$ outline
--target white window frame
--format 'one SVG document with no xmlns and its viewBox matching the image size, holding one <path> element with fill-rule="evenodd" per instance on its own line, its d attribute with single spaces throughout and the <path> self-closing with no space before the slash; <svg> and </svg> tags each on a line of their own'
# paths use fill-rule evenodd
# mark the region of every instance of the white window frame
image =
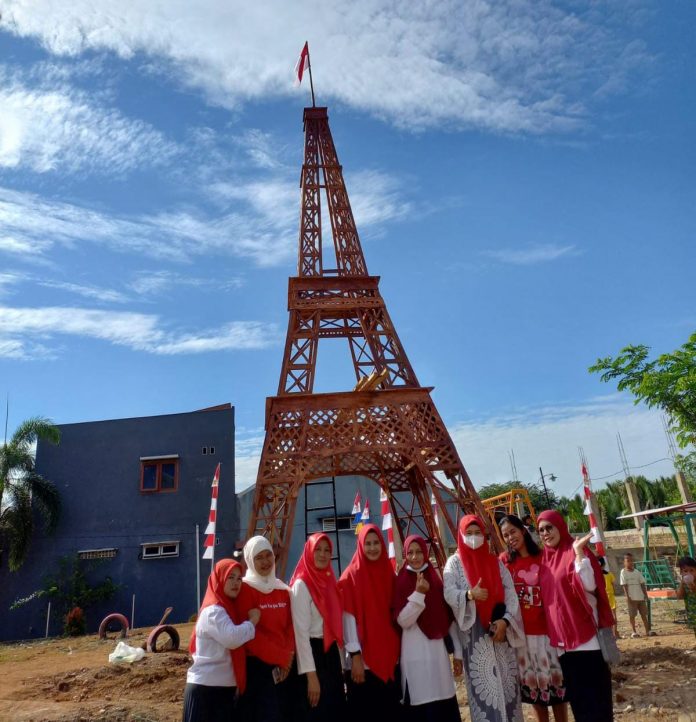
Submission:
<svg viewBox="0 0 696 722">
<path fill-rule="evenodd" d="M 180 555 L 180 540 L 171 540 L 173 541 L 149 542 L 141 543 L 141 557 L 143 560 L 148 559 L 153 559 L 177 557 Z M 175 546 L 175 552 L 164 552 L 163 549 L 169 546 Z M 146 548 L 158 548 L 157 553 L 146 553 Z"/>
<path fill-rule="evenodd" d="M 77 554 L 79 559 L 91 559 L 114 558 L 118 550 L 117 548 L 101 548 L 99 549 L 94 549 L 78 550 Z"/>
<path fill-rule="evenodd" d="M 328 517 L 321 518 L 322 524 L 322 532 L 332 533 L 336 531 L 335 527 L 335 518 L 332 516 Z M 349 519 L 349 526 L 344 528 L 339 528 L 338 532 L 347 531 L 353 531 L 355 528 L 355 519 L 354 515 L 337 515 L 336 520 L 337 521 L 344 519 Z"/>
</svg>

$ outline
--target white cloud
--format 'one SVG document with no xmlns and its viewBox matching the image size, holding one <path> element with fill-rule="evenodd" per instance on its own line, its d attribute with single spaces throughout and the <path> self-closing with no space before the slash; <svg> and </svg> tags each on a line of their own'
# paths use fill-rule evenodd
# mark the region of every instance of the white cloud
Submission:
<svg viewBox="0 0 696 722">
<path fill-rule="evenodd" d="M 520 482 L 533 483 L 538 482 L 540 465 L 545 475 L 553 473 L 558 480 L 548 485 L 559 495 L 572 495 L 581 483 L 578 446 L 584 449 L 595 488 L 601 488 L 608 480 L 624 477 L 617 447 L 616 434 L 620 432 L 632 472 L 636 474 L 642 473 L 651 478 L 675 473 L 671 461 L 667 461 L 667 443 L 658 413 L 633 404 L 620 395 L 610 395 L 571 405 L 552 405 L 516 410 L 490 418 L 452 424 L 449 429 L 463 463 L 477 489 L 487 484 L 507 482 L 512 478 L 508 452 L 514 450 Z M 241 490 L 255 483 L 264 437 L 260 435 L 250 435 L 237 442 L 236 451 L 237 489 Z"/>
<path fill-rule="evenodd" d="M 547 474 L 553 473 L 558 479 L 552 488 L 562 496 L 573 493 L 581 482 L 578 447 L 582 447 L 588 459 L 589 472 L 599 488 L 607 481 L 603 477 L 620 478 L 624 475 L 617 447 L 617 432 L 621 435 L 629 462 L 635 473 L 643 473 L 650 477 L 675 473 L 670 462 L 664 460 L 667 455 L 667 442 L 663 432 L 660 416 L 657 412 L 633 404 L 621 396 L 613 395 L 571 405 L 554 405 L 510 412 L 490 419 L 458 423 L 449 428 L 465 467 L 477 488 L 489 483 L 510 481 L 511 473 L 508 452 L 514 450 L 520 481 L 531 483 L 539 480 L 539 466 Z M 638 470 L 644 463 L 650 465 Z"/>
<path fill-rule="evenodd" d="M 561 246 L 553 244 L 542 244 L 520 249 L 505 249 L 485 251 L 481 254 L 500 262 L 515 265 L 532 265 L 554 261 L 562 257 L 575 256 L 579 255 L 579 252 L 574 245 Z"/>
<path fill-rule="evenodd" d="M 74 336 L 101 340 L 138 351 L 162 355 L 189 354 L 213 351 L 262 349 L 274 344 L 278 339 L 277 329 L 273 325 L 250 321 L 238 321 L 225 324 L 218 328 L 195 333 L 169 329 L 159 316 L 132 312 L 117 312 L 65 307 L 23 308 L 0 307 L 0 352 L 11 358 L 33 358 L 48 352 L 46 342 L 58 335 Z M 41 344 L 42 353 L 38 354 L 34 342 Z"/>
<path fill-rule="evenodd" d="M 176 151 L 175 145 L 163 137 L 161 133 L 140 120 L 127 118 L 114 109 L 100 105 L 96 94 L 89 95 L 61 81 L 59 85 L 46 87 L 47 80 L 56 80 L 55 75 L 41 79 L 39 87 L 29 86 L 13 75 L 11 69 L 0 67 L 0 168 L 12 168 L 27 167 L 40 173 L 56 170 L 85 172 L 104 171 L 114 175 L 145 164 L 153 165 L 170 160 Z"/>
<path fill-rule="evenodd" d="M 204 6 L 180 0 L 157 3 L 121 0 L 116 11 L 107 0 L 6 0 L 2 25 L 18 35 L 35 38 L 54 54 L 73 57 L 88 51 L 111 51 L 127 59 L 141 52 L 153 59 L 153 64 L 184 84 L 202 90 L 214 102 L 233 108 L 245 101 L 295 93 L 306 99 L 306 89 L 292 91 L 291 70 L 305 38 L 309 38 L 319 102 L 338 101 L 410 128 L 443 124 L 501 131 L 542 132 L 576 127 L 582 122 L 585 104 L 593 101 L 593 95 L 620 91 L 637 63 L 645 63 L 645 54 L 635 36 L 636 28 L 627 21 L 635 10 L 615 6 L 603 13 L 576 5 L 566 9 L 546 0 L 500 0 L 492 4 L 467 0 L 442 0 L 437 3 L 387 3 L 382 0 L 364 0 L 335 4 L 311 0 L 300 5 L 274 0 L 255 5 L 232 0 L 210 0 Z"/>
<path fill-rule="evenodd" d="M 223 280 L 208 278 L 192 277 L 169 271 L 153 270 L 137 272 L 135 278 L 127 285 L 139 295 L 147 296 L 164 294 L 177 287 L 184 286 L 195 288 L 208 289 L 215 292 L 243 287 L 244 281 L 239 277 L 227 278 Z"/>
<path fill-rule="evenodd" d="M 125 303 L 129 301 L 129 297 L 122 293 L 113 289 L 104 288 L 74 283 L 48 280 L 36 281 L 40 286 L 61 290 L 105 303 Z"/>
</svg>

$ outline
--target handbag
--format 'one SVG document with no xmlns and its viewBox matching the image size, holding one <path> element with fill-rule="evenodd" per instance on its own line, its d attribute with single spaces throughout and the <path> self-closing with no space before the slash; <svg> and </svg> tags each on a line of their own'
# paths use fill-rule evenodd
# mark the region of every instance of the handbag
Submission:
<svg viewBox="0 0 696 722">
<path fill-rule="evenodd" d="M 610 666 L 619 664 L 621 660 L 621 653 L 617 644 L 611 627 L 605 627 L 603 628 L 597 628 L 597 636 L 601 652 L 605 662 Z"/>
</svg>

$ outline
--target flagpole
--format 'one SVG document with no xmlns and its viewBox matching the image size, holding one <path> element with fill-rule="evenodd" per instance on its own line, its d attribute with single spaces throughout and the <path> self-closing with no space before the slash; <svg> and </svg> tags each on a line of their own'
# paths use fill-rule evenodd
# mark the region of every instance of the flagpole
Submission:
<svg viewBox="0 0 696 722">
<path fill-rule="evenodd" d="M 196 566 L 197 588 L 196 609 L 200 608 L 201 600 L 201 587 L 200 564 L 200 547 L 199 526 L 197 523 L 195 526 L 196 544 Z"/>
<path fill-rule="evenodd" d="M 218 466 L 220 469 L 220 474 L 218 478 L 217 496 L 216 503 L 216 512 L 215 516 L 216 520 L 216 532 L 214 536 L 212 548 L 211 561 L 211 575 L 214 571 L 215 557 L 215 548 L 217 537 L 217 523 L 219 516 L 219 510 L 220 496 L 219 492 L 220 488 L 219 486 L 219 482 L 221 475 L 221 462 L 219 462 Z"/>
<path fill-rule="evenodd" d="M 311 65 L 311 61 L 308 43 L 307 44 L 307 56 L 310 84 L 312 100 L 312 107 L 316 107 L 315 101 L 315 97 L 313 85 L 312 69 Z"/>
</svg>

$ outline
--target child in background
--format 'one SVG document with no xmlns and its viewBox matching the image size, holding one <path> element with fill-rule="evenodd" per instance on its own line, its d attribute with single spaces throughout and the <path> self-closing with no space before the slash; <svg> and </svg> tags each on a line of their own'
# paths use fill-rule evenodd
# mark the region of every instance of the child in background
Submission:
<svg viewBox="0 0 696 722">
<path fill-rule="evenodd" d="M 614 619 L 613 633 L 616 639 L 620 638 L 618 631 L 618 627 L 616 610 L 615 583 L 615 575 L 610 571 L 605 557 L 600 556 L 598 558 L 604 577 L 605 585 L 610 606 Z"/>
<path fill-rule="evenodd" d="M 685 600 L 685 604 L 687 619 L 687 623 L 693 630 L 696 635 L 696 560 L 690 557 L 681 557 L 677 563 L 681 577 L 680 585 L 677 590 L 677 598 Z"/>
</svg>

